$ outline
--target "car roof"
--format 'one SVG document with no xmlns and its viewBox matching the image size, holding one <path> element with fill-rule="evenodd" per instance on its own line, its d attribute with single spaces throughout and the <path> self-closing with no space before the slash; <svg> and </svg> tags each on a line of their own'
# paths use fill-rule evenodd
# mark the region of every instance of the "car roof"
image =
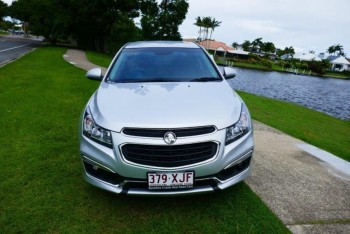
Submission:
<svg viewBox="0 0 350 234">
<path fill-rule="evenodd" d="M 169 47 L 170 48 L 200 48 L 198 45 L 192 42 L 178 41 L 140 41 L 138 42 L 131 42 L 126 45 L 125 48 L 161 48 L 159 47 L 165 48 Z"/>
</svg>

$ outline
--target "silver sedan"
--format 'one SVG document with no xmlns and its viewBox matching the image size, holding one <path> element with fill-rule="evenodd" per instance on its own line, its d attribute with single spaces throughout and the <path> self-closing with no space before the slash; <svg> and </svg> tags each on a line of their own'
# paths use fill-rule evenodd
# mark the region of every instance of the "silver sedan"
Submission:
<svg viewBox="0 0 350 234">
<path fill-rule="evenodd" d="M 87 72 L 88 79 L 101 80 L 100 86 L 90 99 L 83 111 L 80 126 L 80 149 L 86 182 L 114 193 L 138 195 L 172 195 L 211 192 L 227 188 L 245 179 L 250 173 L 250 164 L 254 149 L 252 125 L 249 112 L 243 101 L 230 87 L 226 80 L 235 77 L 235 71 L 229 67 L 218 67 L 204 49 L 195 43 L 157 41 L 153 42 L 136 42 L 126 44 L 116 55 L 104 76 L 99 68 Z"/>
</svg>

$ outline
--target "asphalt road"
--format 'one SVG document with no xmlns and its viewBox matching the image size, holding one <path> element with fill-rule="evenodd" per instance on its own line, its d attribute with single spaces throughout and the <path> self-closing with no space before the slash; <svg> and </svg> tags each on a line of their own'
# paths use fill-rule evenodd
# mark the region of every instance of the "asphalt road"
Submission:
<svg viewBox="0 0 350 234">
<path fill-rule="evenodd" d="M 26 53 L 41 45 L 43 43 L 42 42 L 35 40 L 18 37 L 8 36 L 3 36 L 1 37 L 0 38 L 0 66 L 4 65 L 10 61 L 14 60 Z"/>
</svg>

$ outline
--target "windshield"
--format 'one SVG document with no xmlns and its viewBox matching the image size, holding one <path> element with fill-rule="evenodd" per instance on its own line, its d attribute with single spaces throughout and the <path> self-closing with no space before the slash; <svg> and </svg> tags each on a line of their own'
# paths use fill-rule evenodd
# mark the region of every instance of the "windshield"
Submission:
<svg viewBox="0 0 350 234">
<path fill-rule="evenodd" d="M 128 48 L 130 49 L 125 49 L 121 52 L 109 73 L 107 80 L 113 82 L 119 83 L 140 82 L 195 82 L 218 81 L 222 80 L 206 54 L 199 48 Z"/>
</svg>

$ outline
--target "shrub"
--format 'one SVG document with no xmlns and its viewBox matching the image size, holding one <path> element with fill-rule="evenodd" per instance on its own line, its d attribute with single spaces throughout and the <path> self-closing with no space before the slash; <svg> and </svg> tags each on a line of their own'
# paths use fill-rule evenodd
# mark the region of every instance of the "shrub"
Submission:
<svg viewBox="0 0 350 234">
<path fill-rule="evenodd" d="M 310 61 L 308 64 L 308 69 L 312 70 L 311 71 L 322 75 L 326 73 L 326 72 L 329 68 L 330 64 L 328 60 L 323 60 L 325 61 Z"/>
<path fill-rule="evenodd" d="M 305 70 L 309 69 L 308 68 L 308 64 L 306 63 L 301 63 L 300 67 L 298 68 Z"/>
<path fill-rule="evenodd" d="M 271 61 L 266 59 L 262 59 L 260 62 L 260 64 L 270 69 L 272 68 L 273 62 Z"/>
<path fill-rule="evenodd" d="M 285 62 L 285 63 L 284 67 L 289 69 L 290 68 L 294 67 L 293 66 L 291 62 Z"/>
<path fill-rule="evenodd" d="M 259 56 L 255 54 L 250 53 L 249 55 L 248 53 L 248 60 L 252 59 L 256 61 L 260 61 L 261 60 L 260 56 Z"/>
</svg>

